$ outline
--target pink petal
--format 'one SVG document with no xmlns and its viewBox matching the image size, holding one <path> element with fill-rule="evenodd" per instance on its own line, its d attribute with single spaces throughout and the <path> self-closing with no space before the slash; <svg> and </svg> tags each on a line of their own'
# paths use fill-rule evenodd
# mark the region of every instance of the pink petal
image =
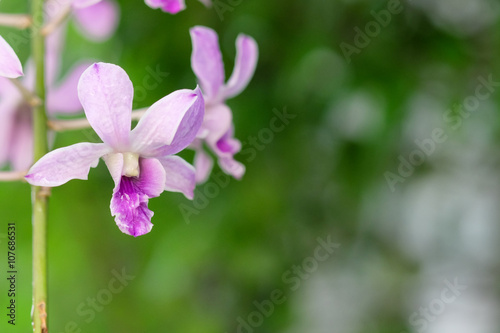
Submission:
<svg viewBox="0 0 500 333">
<path fill-rule="evenodd" d="M 196 87 L 196 90 L 178 90 L 161 99 L 150 107 L 134 129 L 131 134 L 133 151 L 140 152 L 142 156 L 163 156 L 176 153 L 189 145 L 193 140 L 202 124 L 204 112 L 204 101 L 200 89 Z"/>
<path fill-rule="evenodd" d="M 79 80 L 82 74 L 89 66 L 88 62 L 87 64 L 82 64 L 75 67 L 70 70 L 68 75 L 64 78 L 59 86 L 51 88 L 48 92 L 47 97 L 47 110 L 50 114 L 59 113 L 69 113 L 69 114 L 78 112 L 82 110 L 82 106 L 78 97 L 78 91 L 77 89 Z"/>
<path fill-rule="evenodd" d="M 132 83 L 124 70 L 118 66 L 112 64 L 102 63 L 95 63 L 86 70 L 82 75 L 78 84 L 78 95 L 86 114 L 88 121 L 102 140 L 109 145 L 119 151 L 128 148 L 131 123 L 131 115 L 133 95 L 133 88 Z"/>
<path fill-rule="evenodd" d="M 102 0 L 73 0 L 72 4 L 74 8 L 83 8 L 91 6 L 96 4 L 100 2 Z"/>
<path fill-rule="evenodd" d="M 150 197 L 157 197 L 164 191 L 166 174 L 163 167 L 160 162 L 156 159 L 152 158 L 150 159 L 140 158 L 139 162 L 140 168 L 140 174 L 138 184 L 144 192 L 146 194 Z"/>
<path fill-rule="evenodd" d="M 12 95 L 13 94 L 17 93 L 20 99 L 21 95 L 19 93 L 19 89 L 17 89 L 11 81 L 10 79 L 3 77 L 0 76 L 0 102 L 4 103 L 6 98 L 7 99 L 13 100 Z"/>
<path fill-rule="evenodd" d="M 227 99 L 236 96 L 244 90 L 252 78 L 256 68 L 258 57 L 258 46 L 254 39 L 248 36 L 242 34 L 238 36 L 236 43 L 237 51 L 237 55 L 233 72 L 229 80 L 223 90 L 223 98 Z"/>
<path fill-rule="evenodd" d="M 45 60 L 46 68 L 45 79 L 47 87 L 51 87 L 54 83 L 57 78 L 61 65 L 61 55 L 63 47 L 65 37 L 66 33 L 66 25 L 62 25 L 49 34 L 46 39 Z M 26 71 L 28 75 L 28 68 Z"/>
<path fill-rule="evenodd" d="M 33 91 L 35 86 L 35 81 L 36 77 L 35 66 L 33 61 L 30 57 L 25 65 L 25 73 L 24 75 L 20 80 L 23 86 L 28 89 L 28 90 Z M 24 99 L 20 93 L 17 93 L 21 96 L 21 100 L 25 100 Z M 15 88 L 18 90 L 20 89 Z"/>
<path fill-rule="evenodd" d="M 195 154 L 194 165 L 196 172 L 195 178 L 197 184 L 204 183 L 208 178 L 213 167 L 213 159 L 202 149 L 198 149 Z"/>
<path fill-rule="evenodd" d="M 119 21 L 119 8 L 115 1 L 109 0 L 104 0 L 96 4 L 83 8 L 75 9 L 73 12 L 77 25 L 88 38 L 95 41 L 102 41 L 110 38 L 117 28 Z"/>
<path fill-rule="evenodd" d="M 219 155 L 226 154 L 231 154 L 231 155 L 235 154 L 241 150 L 241 142 L 233 137 L 233 132 L 232 128 L 230 128 L 232 129 L 216 142 L 216 149 L 219 153 L 218 152 Z"/>
<path fill-rule="evenodd" d="M 211 100 L 216 98 L 219 91 L 222 87 L 224 83 L 225 74 L 224 73 L 224 67 L 221 54 L 219 47 L 218 36 L 214 30 L 201 26 L 197 26 L 190 29 L 190 32 L 193 46 L 193 50 L 191 58 L 191 62 L 192 68 L 197 77 L 203 91 L 203 92 L 208 104 Z"/>
<path fill-rule="evenodd" d="M 29 107 L 24 105 L 19 107 L 14 115 L 15 120 L 10 143 L 10 154 L 9 158 L 12 170 L 19 171 L 25 171 L 29 169 L 33 162 L 33 137 L 32 114 L 32 109 Z"/>
<path fill-rule="evenodd" d="M 235 161 L 233 156 L 241 150 L 241 144 L 238 140 L 233 137 L 233 127 L 231 127 L 229 131 L 226 133 L 214 143 L 210 141 L 207 142 L 213 151 L 217 156 L 219 165 L 223 171 L 227 174 L 231 175 L 237 179 L 241 179 L 245 172 L 245 167 L 241 162 Z"/>
<path fill-rule="evenodd" d="M 229 131 L 232 127 L 232 113 L 228 106 L 224 104 L 219 104 L 207 108 L 202 126 L 202 127 L 199 133 L 203 132 L 207 133 L 205 139 L 209 145 L 216 145 L 217 141 Z"/>
<path fill-rule="evenodd" d="M 171 14 L 175 14 L 185 9 L 185 1 L 183 0 L 145 0 L 145 3 L 150 7 L 154 9 L 160 8 L 165 12 L 167 12 Z"/>
<path fill-rule="evenodd" d="M 121 180 L 123 167 L 124 163 L 124 158 L 122 153 L 112 153 L 104 156 L 103 155 L 103 160 L 104 160 L 112 178 L 115 184 L 114 191 L 115 192 L 116 192 L 119 186 Z"/>
<path fill-rule="evenodd" d="M 2 96 L 0 104 L 0 168 L 7 162 L 12 143 L 12 136 L 14 131 L 15 125 L 15 117 L 16 105 L 12 103 L 8 96 Z"/>
<path fill-rule="evenodd" d="M 150 198 L 159 196 L 164 191 L 165 175 L 165 170 L 159 161 L 155 159 L 140 159 L 140 166 L 141 173 L 139 177 L 130 177 L 122 176 L 118 186 L 114 189 L 110 207 L 112 216 L 115 216 L 115 221 L 122 232 L 136 237 L 150 232 L 153 226 L 151 219 L 154 214 L 148 207 L 148 202 Z"/>
<path fill-rule="evenodd" d="M 219 165 L 221 168 L 225 173 L 230 175 L 237 179 L 241 179 L 245 172 L 245 166 L 241 163 L 237 161 L 234 160 L 232 156 L 228 156 L 228 157 L 219 158 Z"/>
<path fill-rule="evenodd" d="M 0 36 L 0 76 L 11 78 L 16 78 L 23 75 L 22 65 L 19 59 L 14 51 L 10 45 Z"/>
<path fill-rule="evenodd" d="M 73 179 L 79 179 L 86 180 L 91 167 L 96 167 L 100 157 L 112 151 L 110 147 L 105 144 L 79 143 L 74 145 L 54 150 L 50 152 L 34 164 L 25 178 L 31 185 L 52 187 L 61 185 Z"/>
<path fill-rule="evenodd" d="M 193 199 L 194 195 L 194 190 L 196 185 L 195 176 L 195 171 L 194 167 L 178 156 L 165 156 L 158 159 L 165 169 L 166 175 L 165 190 L 173 192 L 181 192 L 189 199 Z"/>
</svg>

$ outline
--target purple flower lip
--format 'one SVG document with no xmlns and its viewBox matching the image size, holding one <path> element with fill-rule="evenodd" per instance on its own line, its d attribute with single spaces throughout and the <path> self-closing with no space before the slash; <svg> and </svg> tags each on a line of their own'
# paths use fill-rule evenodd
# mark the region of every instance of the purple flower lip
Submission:
<svg viewBox="0 0 500 333">
<path fill-rule="evenodd" d="M 228 153 L 232 152 L 232 147 L 229 142 L 223 139 L 221 139 L 217 141 L 217 147 L 221 152 Z"/>
<path fill-rule="evenodd" d="M 133 85 L 125 71 L 116 65 L 101 63 L 97 63 L 89 67 L 82 75 L 78 83 L 78 95 L 89 122 L 104 143 L 80 143 L 52 151 L 43 157 L 30 169 L 26 178 L 30 184 L 40 186 L 59 186 L 72 179 L 87 179 L 90 168 L 96 167 L 102 156 L 115 183 L 110 209 L 120 230 L 128 235 L 137 236 L 150 232 L 152 225 L 151 220 L 153 213 L 148 208 L 149 199 L 158 196 L 165 190 L 183 193 L 187 197 L 192 199 L 195 185 L 195 175 L 194 168 L 178 156 L 170 156 L 185 148 L 193 141 L 202 124 L 204 113 L 204 102 L 200 89 L 190 90 L 180 90 L 164 97 L 149 108 L 133 130 L 131 130 L 131 117 L 133 93 Z"/>
<path fill-rule="evenodd" d="M 111 208 L 112 215 L 115 215 L 115 221 L 122 232 L 136 237 L 148 233 L 152 228 L 151 218 L 153 217 L 154 213 L 148 209 L 148 204 L 149 198 L 137 185 L 138 179 L 135 177 L 130 177 L 122 176 L 120 182 L 118 191 L 112 195 Z"/>
</svg>

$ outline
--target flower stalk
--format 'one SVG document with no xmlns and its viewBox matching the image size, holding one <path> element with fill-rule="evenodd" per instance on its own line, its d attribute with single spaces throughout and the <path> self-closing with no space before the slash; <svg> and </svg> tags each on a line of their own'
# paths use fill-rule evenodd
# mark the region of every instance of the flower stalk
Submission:
<svg viewBox="0 0 500 333">
<path fill-rule="evenodd" d="M 26 180 L 24 178 L 28 172 L 28 170 L 24 171 L 4 171 L 0 172 L 0 182 L 7 182 L 18 181 L 20 180 L 22 181 Z"/>
<path fill-rule="evenodd" d="M 35 107 L 41 104 L 41 101 L 39 97 L 35 95 L 30 91 L 16 78 L 14 79 L 10 79 L 10 81 L 14 84 L 28 104 L 33 107 Z"/>
<path fill-rule="evenodd" d="M 0 13 L 0 26 L 11 27 L 19 29 L 25 29 L 31 26 L 32 22 L 31 18 L 29 15 L 23 14 L 10 14 Z"/>
<path fill-rule="evenodd" d="M 60 14 L 42 28 L 41 33 L 43 36 L 47 36 L 53 32 L 70 16 L 71 12 L 71 5 L 68 4 L 61 12 Z"/>
<path fill-rule="evenodd" d="M 4 181 L 2 182 L 9 181 L 25 181 L 25 180 L 24 176 L 27 174 L 27 170 L 25 171 L 8 171 L 0 172 L 0 181 Z"/>
<path fill-rule="evenodd" d="M 34 333 L 48 333 L 47 314 L 47 227 L 48 205 L 48 192 L 42 187 L 36 186 L 32 186 L 32 202 L 33 252 L 33 294 L 32 321 Z M 40 101 L 33 109 L 34 153 L 34 161 L 38 160 L 48 152 L 47 135 L 47 119 L 45 105 L 45 65 L 44 61 L 45 45 L 45 39 L 39 27 L 43 26 L 43 12 L 44 0 L 32 0 L 32 15 L 33 19 L 32 32 L 32 56 L 34 61 L 36 74 L 34 94 L 39 97 Z"/>
<path fill-rule="evenodd" d="M 48 120 L 47 124 L 50 129 L 58 132 L 83 129 L 90 128 L 91 126 L 87 118 L 79 118 L 81 119 L 76 119 L 58 120 L 54 119 L 52 120 Z M 131 120 L 140 120 L 147 110 L 147 107 L 142 109 L 134 110 L 131 115 Z"/>
</svg>

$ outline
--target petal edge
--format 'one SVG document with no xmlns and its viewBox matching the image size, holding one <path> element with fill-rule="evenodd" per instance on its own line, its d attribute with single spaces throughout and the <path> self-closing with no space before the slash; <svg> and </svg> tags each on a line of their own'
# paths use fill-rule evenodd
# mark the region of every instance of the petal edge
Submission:
<svg viewBox="0 0 500 333">
<path fill-rule="evenodd" d="M 92 143 L 79 143 L 74 145 L 54 150 L 44 156 L 32 166 L 25 178 L 31 185 L 53 187 L 61 185 L 73 179 L 78 179 L 87 180 L 90 168 L 97 166 L 100 157 L 110 152 L 111 148 L 105 144 L 100 143 L 96 144 Z"/>
</svg>

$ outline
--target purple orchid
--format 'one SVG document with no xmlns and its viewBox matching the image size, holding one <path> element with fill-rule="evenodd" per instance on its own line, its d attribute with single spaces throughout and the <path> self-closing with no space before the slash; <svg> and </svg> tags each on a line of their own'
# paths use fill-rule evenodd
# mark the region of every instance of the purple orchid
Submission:
<svg viewBox="0 0 500 333">
<path fill-rule="evenodd" d="M 16 78 L 23 75 L 22 65 L 19 59 L 14 51 L 10 45 L 0 36 L 0 76 L 8 78 Z"/>
<path fill-rule="evenodd" d="M 198 183 L 204 182 L 208 177 L 213 165 L 212 158 L 203 150 L 203 143 L 207 144 L 217 157 L 220 166 L 223 171 L 238 179 L 242 177 L 245 171 L 244 165 L 234 160 L 234 155 L 241 150 L 241 143 L 233 137 L 234 132 L 231 109 L 225 104 L 226 99 L 232 98 L 245 89 L 254 74 L 258 57 L 258 47 L 254 39 L 241 33 L 236 40 L 237 55 L 232 75 L 226 84 L 224 82 L 225 78 L 223 62 L 216 32 L 209 28 L 197 26 L 190 30 L 193 46 L 191 62 L 193 70 L 197 77 L 204 95 L 206 112 L 202 126 L 195 140 L 191 146 L 196 152 L 194 164 L 196 171 L 196 179 Z"/>
<path fill-rule="evenodd" d="M 160 8 L 165 12 L 167 12 L 171 14 L 175 14 L 185 9 L 186 8 L 185 1 L 186 0 L 145 0 L 145 3 L 150 7 L 154 9 Z M 212 2 L 211 0 L 198 0 L 208 7 L 211 6 Z"/>
<path fill-rule="evenodd" d="M 195 186 L 195 172 L 193 167 L 178 156 L 172 156 L 188 146 L 195 137 L 203 121 L 204 109 L 204 101 L 200 89 L 192 90 L 179 90 L 168 95 L 151 106 L 140 120 L 135 128 L 131 131 L 131 117 L 133 94 L 133 85 L 125 71 L 116 65 L 101 63 L 97 63 L 88 68 L 81 76 L 78 86 L 78 94 L 89 122 L 104 143 L 80 143 L 52 151 L 35 163 L 26 176 L 27 181 L 32 185 L 53 187 L 61 185 L 73 179 L 87 179 L 91 167 L 96 167 L 102 156 L 115 183 L 110 207 L 116 223 L 122 232 L 136 237 L 148 233 L 152 227 L 151 218 L 154 213 L 147 208 L 149 199 L 160 195 L 164 190 L 183 193 L 186 197 L 192 199 Z"/>
</svg>

